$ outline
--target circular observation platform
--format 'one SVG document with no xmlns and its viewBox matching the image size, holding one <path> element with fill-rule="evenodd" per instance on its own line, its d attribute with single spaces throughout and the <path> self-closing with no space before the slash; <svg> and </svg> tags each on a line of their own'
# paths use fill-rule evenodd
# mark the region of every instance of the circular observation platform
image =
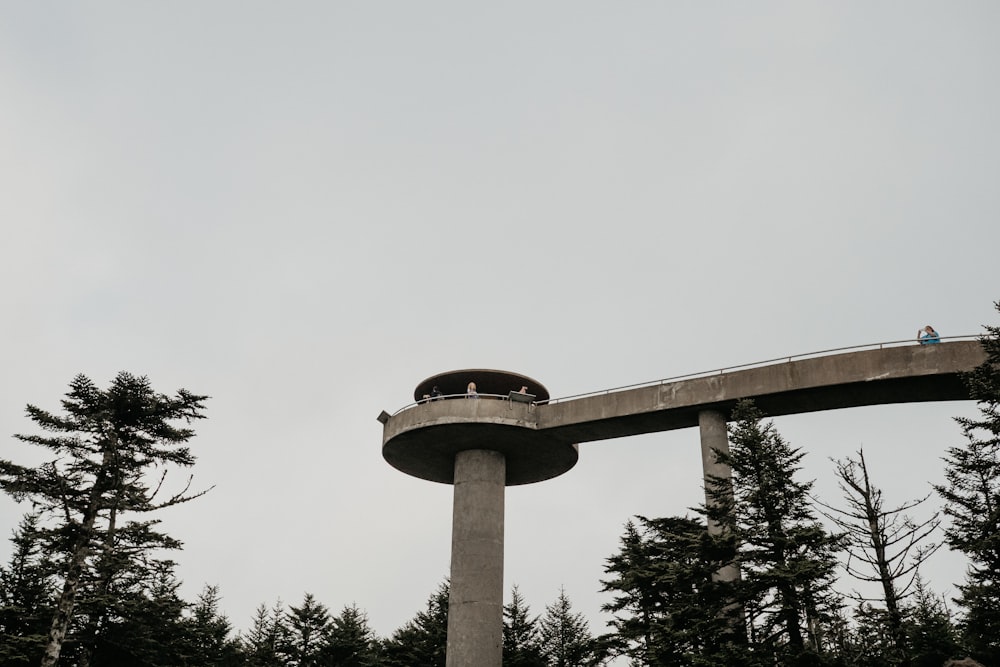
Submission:
<svg viewBox="0 0 1000 667">
<path fill-rule="evenodd" d="M 541 383 L 525 375 L 490 369 L 464 369 L 435 375 L 420 383 L 413 392 L 417 403 L 388 418 L 384 423 L 382 452 L 385 460 L 400 471 L 426 480 L 454 484 L 454 463 L 457 452 L 469 450 L 488 450 L 503 453 L 506 462 L 505 485 L 510 486 L 533 483 L 553 478 L 571 469 L 578 460 L 577 445 L 559 441 L 537 430 L 537 403 L 549 400 L 549 393 Z M 468 382 L 475 382 L 479 398 L 466 397 Z M 430 398 L 435 386 L 442 396 Z"/>
<path fill-rule="evenodd" d="M 518 392 L 523 386 L 533 402 L 547 402 L 550 397 L 548 390 L 539 382 L 527 376 L 511 372 L 488 369 L 465 369 L 440 373 L 423 380 L 414 391 L 414 401 L 421 402 L 430 398 L 435 387 L 445 397 L 465 396 L 470 382 L 475 382 L 478 394 L 494 397 L 508 397 L 510 392 Z"/>
</svg>

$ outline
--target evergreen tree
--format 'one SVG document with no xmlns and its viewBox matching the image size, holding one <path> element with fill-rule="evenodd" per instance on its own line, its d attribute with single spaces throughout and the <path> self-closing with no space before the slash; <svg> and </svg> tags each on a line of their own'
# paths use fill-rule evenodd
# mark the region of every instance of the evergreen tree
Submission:
<svg viewBox="0 0 1000 667">
<path fill-rule="evenodd" d="M 7 567 L 0 567 L 0 664 L 11 667 L 33 665 L 37 662 L 45 643 L 48 624 L 52 614 L 52 598 L 54 583 L 51 568 L 42 557 L 39 533 L 39 514 L 34 512 L 25 515 L 11 538 L 13 552 Z"/>
<path fill-rule="evenodd" d="M 945 501 L 944 512 L 951 522 L 944 533 L 950 548 L 963 552 L 969 559 L 970 566 L 960 590 L 959 605 L 965 609 L 961 625 L 964 642 L 974 658 L 987 664 L 1000 664 L 1000 327 L 988 326 L 979 340 L 986 354 L 986 360 L 965 378 L 972 399 L 977 401 L 979 418 L 957 418 L 966 442 L 963 447 L 952 447 L 947 450 L 945 474 L 947 484 L 934 487 Z M 1000 301 L 995 306 L 1000 312 Z"/>
<path fill-rule="evenodd" d="M 327 658 L 325 662 L 333 667 L 375 667 L 378 663 L 377 643 L 374 632 L 370 627 L 366 614 L 354 604 L 343 607 L 340 614 L 333 618 L 328 636 Z"/>
<path fill-rule="evenodd" d="M 428 599 L 425 610 L 421 611 L 388 639 L 383 642 L 382 651 L 382 666 L 387 667 L 445 667 L 447 644 L 447 624 L 450 586 L 447 581 L 440 585 L 436 592 Z"/>
<path fill-rule="evenodd" d="M 541 654 L 537 617 L 531 617 L 530 610 L 515 584 L 512 589 L 511 602 L 503 607 L 504 624 L 503 631 L 503 666 L 508 667 L 545 667 L 546 663 Z"/>
<path fill-rule="evenodd" d="M 218 587 L 206 584 L 183 623 L 185 655 L 187 664 L 208 667 L 222 667 L 235 664 L 239 652 L 238 645 L 231 636 L 232 626 L 230 622 L 219 610 L 220 597 Z"/>
<path fill-rule="evenodd" d="M 616 632 L 605 640 L 611 646 L 615 654 L 628 656 L 634 664 L 657 665 L 659 627 L 669 621 L 669 612 L 661 615 L 656 572 L 658 555 L 655 548 L 651 543 L 655 538 L 648 535 L 648 527 L 642 532 L 631 519 L 625 526 L 625 533 L 620 539 L 621 547 L 618 553 L 607 559 L 604 572 L 614 576 L 607 580 L 602 580 L 602 592 L 611 592 L 616 594 L 611 603 L 602 604 L 602 610 L 613 614 L 611 625 Z"/>
<path fill-rule="evenodd" d="M 187 664 L 187 634 L 184 625 L 184 612 L 187 605 L 177 594 L 180 584 L 173 571 L 174 563 L 167 561 L 155 561 L 145 573 L 114 589 L 114 605 L 100 607 L 101 624 L 96 633 L 85 641 L 76 641 L 83 631 L 78 629 L 70 634 L 60 658 L 60 665 L 82 667 L 115 667 L 119 665 L 128 665 L 136 667 L 152 667 Z M 79 626 L 90 626 L 91 620 L 87 612 L 74 616 Z"/>
<path fill-rule="evenodd" d="M 713 575 L 728 559 L 726 552 L 709 534 L 703 522 L 685 517 L 650 519 L 638 516 L 639 527 L 633 521 L 627 522 L 619 553 L 608 559 L 605 571 L 615 577 L 603 582 L 603 591 L 616 593 L 616 598 L 601 608 L 614 614 L 611 625 L 616 629 L 612 648 L 616 653 L 630 657 L 635 663 L 651 666 L 713 664 L 723 660 L 732 665 L 732 654 L 722 652 L 726 640 L 731 638 L 730 628 L 738 620 L 730 616 L 729 591 L 725 585 L 713 581 Z"/>
<path fill-rule="evenodd" d="M 269 610 L 264 604 L 258 605 L 250 628 L 245 635 L 241 635 L 238 640 L 246 667 L 271 667 L 281 664 L 278 654 L 279 645 L 281 638 L 281 629 L 284 623 L 283 604 L 279 601 Z"/>
<path fill-rule="evenodd" d="M 895 639 L 888 618 L 888 612 L 883 608 L 874 606 L 867 602 L 859 602 L 853 613 L 854 627 L 853 639 L 851 643 L 852 653 L 848 657 L 847 664 L 858 667 L 892 667 L 899 664 L 899 657 L 894 655 Z"/>
<path fill-rule="evenodd" d="M 833 665 L 855 665 L 851 658 L 856 652 L 854 630 L 845 611 L 842 607 L 831 613 L 831 617 L 826 623 L 826 644 L 827 650 L 833 659 L 828 661 Z"/>
<path fill-rule="evenodd" d="M 808 495 L 813 483 L 796 481 L 803 453 L 787 444 L 770 422 L 763 422 L 761 414 L 751 401 L 741 401 L 734 410 L 730 432 L 731 450 L 729 455 L 717 451 L 718 461 L 730 464 L 733 474 L 732 501 L 726 481 L 718 478 L 708 480 L 707 493 L 716 501 L 704 510 L 709 517 L 723 524 L 730 523 L 738 544 L 743 580 L 736 588 L 747 617 L 753 646 L 758 655 L 774 654 L 776 660 L 790 664 L 818 664 L 827 643 L 822 630 L 840 604 L 832 589 L 837 561 L 835 556 L 843 537 L 829 534 L 817 520 Z"/>
<path fill-rule="evenodd" d="M 170 498 L 156 499 L 164 477 L 149 482 L 147 472 L 170 465 L 191 466 L 195 459 L 185 444 L 194 434 L 192 429 L 173 426 L 172 422 L 202 418 L 204 396 L 198 396 L 182 389 L 173 397 L 155 393 L 146 378 L 120 373 L 105 392 L 83 375 L 75 377 L 62 404 L 65 414 L 60 416 L 28 404 L 27 416 L 50 435 L 17 435 L 18 440 L 43 447 L 51 453 L 52 460 L 31 469 L 0 458 L 0 487 L 17 501 L 31 500 L 53 525 L 59 554 L 61 586 L 41 664 L 45 667 L 55 667 L 74 616 L 74 609 L 82 582 L 88 578 L 95 582 L 94 557 L 113 558 L 122 514 L 150 512 L 191 499 L 201 494 L 188 495 L 188 486 Z M 141 545 L 155 550 L 159 544 Z"/>
<path fill-rule="evenodd" d="M 168 630 L 175 630 L 182 619 L 172 611 L 169 617 L 155 618 L 147 607 L 151 598 L 150 583 L 157 575 L 172 576 L 174 565 L 172 561 L 155 558 L 149 554 L 153 549 L 168 550 L 180 548 L 180 543 L 156 529 L 157 521 L 130 521 L 118 526 L 116 513 L 112 512 L 111 520 L 95 549 L 88 571 L 81 577 L 74 608 L 73 630 L 68 643 L 79 667 L 91 667 L 107 663 L 107 655 L 116 656 L 132 644 L 126 631 L 140 632 L 159 644 L 166 652 L 180 651 L 179 644 L 174 636 L 167 636 Z M 146 619 L 151 627 L 140 630 L 134 621 L 135 618 Z"/>
<path fill-rule="evenodd" d="M 569 599 L 561 586 L 559 596 L 553 604 L 546 607 L 545 613 L 539 621 L 539 632 L 541 644 L 541 652 L 550 667 L 583 667 L 593 664 L 595 656 L 594 640 L 589 630 L 588 624 L 582 614 L 574 613 Z"/>
<path fill-rule="evenodd" d="M 323 656 L 327 649 L 328 636 L 331 628 L 331 623 L 328 609 L 316 600 L 312 594 L 306 593 L 300 607 L 290 606 L 283 625 L 279 651 L 285 665 L 292 667 L 317 667 L 323 663 Z"/>
<path fill-rule="evenodd" d="M 904 628 L 910 650 L 912 667 L 937 667 L 943 664 L 950 658 L 959 657 L 962 653 L 958 643 L 957 633 L 943 600 L 935 595 L 926 585 L 921 578 L 917 577 L 912 602 L 904 609 L 905 623 Z"/>
</svg>

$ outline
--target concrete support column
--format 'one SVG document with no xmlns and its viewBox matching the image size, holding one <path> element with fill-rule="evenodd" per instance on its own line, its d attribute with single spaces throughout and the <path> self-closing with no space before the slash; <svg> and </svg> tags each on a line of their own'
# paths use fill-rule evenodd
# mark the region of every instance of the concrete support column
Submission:
<svg viewBox="0 0 1000 667">
<path fill-rule="evenodd" d="M 726 417 L 724 413 L 714 410 L 704 410 L 699 413 L 699 425 L 701 444 L 701 449 L 706 491 L 706 506 L 717 506 L 716 501 L 708 494 L 708 482 L 709 476 L 722 478 L 728 481 L 730 498 L 732 498 L 732 472 L 730 466 L 716 461 L 715 449 L 728 455 L 729 447 Z M 740 572 L 738 566 L 730 565 L 719 570 L 713 578 L 717 581 L 736 581 L 740 579 Z M 716 521 L 708 519 L 708 533 L 716 536 L 722 532 L 722 526 Z"/>
<path fill-rule="evenodd" d="M 446 667 L 502 667 L 502 632 L 504 505 L 506 463 L 503 453 L 484 450 L 466 450 L 458 453 L 455 458 L 451 572 Z"/>
</svg>

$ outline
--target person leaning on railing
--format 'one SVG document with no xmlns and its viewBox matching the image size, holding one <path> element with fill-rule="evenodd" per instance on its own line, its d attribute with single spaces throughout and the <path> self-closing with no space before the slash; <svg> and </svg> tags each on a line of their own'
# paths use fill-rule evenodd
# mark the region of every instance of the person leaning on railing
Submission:
<svg viewBox="0 0 1000 667">
<path fill-rule="evenodd" d="M 918 340 L 922 345 L 929 344 L 935 344 L 940 342 L 940 335 L 934 330 L 932 326 L 928 325 L 918 331 Z"/>
</svg>

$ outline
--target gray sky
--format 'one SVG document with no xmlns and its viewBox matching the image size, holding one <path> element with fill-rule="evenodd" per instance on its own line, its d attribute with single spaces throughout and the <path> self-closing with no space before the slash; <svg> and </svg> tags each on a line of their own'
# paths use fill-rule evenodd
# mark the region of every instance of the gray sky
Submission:
<svg viewBox="0 0 1000 667">
<path fill-rule="evenodd" d="M 505 2 L 2 2 L 0 6 L 0 304 L 7 324 L 0 354 L 0 433 L 30 432 L 25 403 L 56 410 L 71 378 L 82 371 L 104 387 L 120 369 L 148 376 L 160 392 L 183 387 L 213 396 L 195 441 L 195 485 L 217 487 L 199 501 L 163 513 L 165 529 L 187 545 L 178 558 L 188 600 L 206 583 L 220 585 L 225 613 L 242 629 L 259 603 L 299 603 L 307 590 L 335 612 L 353 601 L 366 610 L 376 631 L 385 636 L 414 616 L 449 571 L 451 488 L 401 474 L 381 460 L 379 412 L 408 404 L 416 383 L 441 371 L 473 367 L 506 369 L 536 377 L 557 397 L 814 350 L 908 338 L 930 322 L 944 335 L 976 334 L 996 316 L 1000 151 L 1000 5 L 992 2 Z M 558 479 L 507 491 L 506 575 L 539 614 L 564 589 L 596 633 L 604 630 L 599 579 L 630 515 L 680 515 L 702 499 L 697 431 L 691 430 L 582 445 L 578 467 Z M 782 435 L 807 451 L 804 474 L 828 502 L 838 500 L 829 460 L 864 448 L 877 483 L 898 503 L 923 495 L 939 480 L 944 447 L 963 442 L 950 417 L 974 411 L 968 403 L 853 409 L 777 420 Z M 940 551 L 925 571 L 939 591 L 960 577 L 962 558 Z M 4 435 L 1 455 L 27 464 L 40 454 Z M 0 528 L 8 535 L 26 508 L 0 498 Z"/>
</svg>

